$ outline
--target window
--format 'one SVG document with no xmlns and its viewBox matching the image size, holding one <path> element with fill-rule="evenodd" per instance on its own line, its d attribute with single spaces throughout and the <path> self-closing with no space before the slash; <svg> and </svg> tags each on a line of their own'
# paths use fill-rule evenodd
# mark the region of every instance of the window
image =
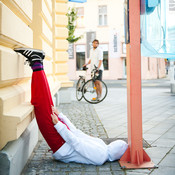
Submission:
<svg viewBox="0 0 175 175">
<path fill-rule="evenodd" d="M 100 26 L 104 26 L 107 25 L 107 6 L 99 6 L 99 24 Z"/>
<path fill-rule="evenodd" d="M 175 11 L 175 0 L 169 0 L 169 11 Z"/>
<path fill-rule="evenodd" d="M 77 21 L 77 27 L 84 27 L 84 8 L 83 7 L 79 7 L 78 9 L 77 7 L 77 18 L 78 16 Z"/>
<path fill-rule="evenodd" d="M 108 70 L 109 69 L 108 66 L 108 44 L 100 44 L 99 48 L 100 46 L 100 50 L 101 48 L 103 52 L 103 60 L 104 70 Z"/>
<path fill-rule="evenodd" d="M 104 70 L 108 70 L 108 51 L 103 51 L 103 60 Z"/>
<path fill-rule="evenodd" d="M 76 70 L 80 70 L 85 63 L 85 45 L 76 45 Z"/>
</svg>

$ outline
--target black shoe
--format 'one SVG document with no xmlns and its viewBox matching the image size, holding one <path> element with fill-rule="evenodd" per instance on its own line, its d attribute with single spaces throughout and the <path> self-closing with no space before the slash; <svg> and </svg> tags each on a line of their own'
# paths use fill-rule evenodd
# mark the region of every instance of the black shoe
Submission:
<svg viewBox="0 0 175 175">
<path fill-rule="evenodd" d="M 42 50 L 27 48 L 18 48 L 14 49 L 15 52 L 19 52 L 20 53 L 27 58 L 27 60 L 30 64 L 28 65 L 32 66 L 35 62 L 37 62 L 43 63 L 43 60 L 45 56 L 45 54 Z"/>
</svg>

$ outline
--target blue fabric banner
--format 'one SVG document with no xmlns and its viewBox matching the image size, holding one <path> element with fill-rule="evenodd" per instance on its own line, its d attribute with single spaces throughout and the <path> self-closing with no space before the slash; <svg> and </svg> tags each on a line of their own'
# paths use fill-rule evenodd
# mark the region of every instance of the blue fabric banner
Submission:
<svg viewBox="0 0 175 175">
<path fill-rule="evenodd" d="M 142 56 L 151 57 L 164 58 L 175 59 L 175 19 L 174 21 L 175 8 L 171 8 L 173 4 L 170 4 L 170 1 L 164 0 L 141 0 L 141 52 Z"/>
</svg>

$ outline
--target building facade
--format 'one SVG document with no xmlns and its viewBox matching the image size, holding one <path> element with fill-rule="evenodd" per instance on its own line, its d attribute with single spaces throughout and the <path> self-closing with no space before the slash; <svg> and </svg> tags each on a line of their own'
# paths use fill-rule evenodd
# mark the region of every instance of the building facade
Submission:
<svg viewBox="0 0 175 175">
<path fill-rule="evenodd" d="M 68 88 L 72 86 L 72 83 L 67 76 L 68 68 L 68 55 L 67 51 L 68 47 L 68 43 L 66 39 L 68 36 L 68 32 L 66 27 L 68 23 L 68 20 L 66 15 L 68 7 L 67 0 L 6 0 L 0 0 L 0 160 L 0 174 L 14 174 L 12 175 L 20 174 L 24 166 L 31 154 L 38 140 L 38 129 L 33 111 L 33 107 L 30 103 L 31 93 L 31 78 L 32 72 L 29 66 L 24 65 L 25 58 L 13 51 L 14 48 L 23 47 L 27 47 L 45 50 L 46 56 L 44 62 L 44 67 L 50 86 L 55 105 L 62 101 L 59 96 L 64 95 L 64 102 L 69 100 L 69 95 Z M 67 99 L 65 94 L 68 94 Z"/>
<path fill-rule="evenodd" d="M 85 4 L 73 3 L 69 3 L 69 7 L 77 9 L 77 13 L 78 17 L 77 22 L 76 36 L 84 35 L 82 36 L 84 37 L 74 44 L 69 44 L 69 62 L 68 60 L 69 68 L 69 75 L 68 73 L 70 79 L 77 79 L 78 75 L 82 74 L 81 68 L 83 64 L 88 62 L 89 56 L 89 51 L 91 47 L 93 39 L 98 39 L 100 43 L 99 47 L 103 50 L 103 54 L 104 60 L 103 59 L 104 68 L 103 79 L 109 79 L 114 80 L 126 78 L 126 68 L 127 64 L 126 59 L 126 48 L 124 34 L 124 1 L 118 0 L 88 0 Z M 165 77 L 165 59 L 160 59 L 154 58 L 142 57 L 142 79 L 153 79 Z"/>
</svg>

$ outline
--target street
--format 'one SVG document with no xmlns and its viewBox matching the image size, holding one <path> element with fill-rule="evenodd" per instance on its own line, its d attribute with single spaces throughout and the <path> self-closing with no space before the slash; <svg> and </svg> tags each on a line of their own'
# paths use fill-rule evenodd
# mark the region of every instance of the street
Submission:
<svg viewBox="0 0 175 175">
<path fill-rule="evenodd" d="M 124 174 L 131 175 L 145 175 L 149 174 L 154 175 L 175 175 L 175 134 L 174 136 L 175 128 L 175 94 L 170 93 L 169 81 L 166 79 L 160 79 L 156 80 L 148 80 L 142 81 L 142 110 L 143 132 L 143 139 L 147 145 L 142 145 L 151 159 L 159 168 L 153 169 L 148 169 L 126 170 L 121 169 L 117 161 L 110 163 L 108 162 L 101 166 L 85 165 L 73 163 L 66 164 L 58 161 L 54 161 L 51 156 L 51 153 L 48 153 L 48 146 L 44 140 L 38 144 L 31 158 L 25 168 L 22 174 L 56 174 L 60 175 L 64 174 L 77 175 L 81 174 L 88 175 L 116 175 Z M 57 108 L 67 115 L 76 126 L 87 134 L 105 139 L 123 139 L 127 140 L 127 95 L 126 80 L 120 80 L 118 81 L 106 81 L 108 88 L 108 95 L 104 101 L 95 105 L 88 104 L 83 98 L 81 102 L 77 102 L 75 95 L 75 87 L 71 88 L 72 96 L 72 104 L 62 104 Z"/>
</svg>

